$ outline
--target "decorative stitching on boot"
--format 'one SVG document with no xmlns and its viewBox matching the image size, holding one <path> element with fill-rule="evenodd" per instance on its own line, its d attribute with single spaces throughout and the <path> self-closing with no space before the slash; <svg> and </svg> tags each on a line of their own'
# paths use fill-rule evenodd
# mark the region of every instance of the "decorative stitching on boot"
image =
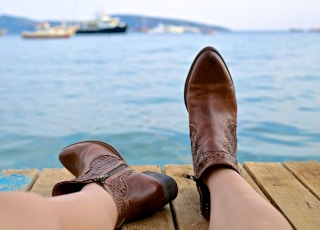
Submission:
<svg viewBox="0 0 320 230">
<path fill-rule="evenodd" d="M 129 177 L 133 172 L 133 170 L 129 170 L 124 173 L 118 177 L 111 181 L 106 180 L 105 186 L 109 187 L 110 191 L 113 194 L 110 194 L 113 198 L 115 202 L 117 205 L 119 215 L 118 220 L 119 224 L 125 220 L 127 215 L 127 208 L 128 204 L 125 201 L 126 196 L 128 192 L 127 185 L 127 177 Z"/>
<path fill-rule="evenodd" d="M 197 131 L 194 127 L 190 126 L 190 134 L 192 154 L 194 165 L 195 178 L 199 178 L 201 176 L 200 173 L 205 166 L 211 162 L 225 162 L 226 166 L 233 168 L 238 171 L 236 156 L 237 141 L 236 132 L 236 123 L 230 120 L 229 119 L 227 127 L 225 131 L 225 136 L 227 140 L 223 145 L 223 149 L 220 151 L 209 151 L 203 152 L 203 146 L 199 143 L 199 139 Z"/>
<path fill-rule="evenodd" d="M 92 177 L 97 177 L 101 175 L 105 172 L 106 168 L 111 168 L 118 163 L 119 158 L 114 156 L 107 155 L 103 155 L 93 160 L 90 164 L 90 170 L 89 170 L 85 173 L 84 174 L 79 176 L 76 180 L 78 181 L 82 181 L 86 179 L 92 179 Z"/>
<path fill-rule="evenodd" d="M 227 127 L 225 131 L 225 136 L 227 139 L 228 140 L 224 143 L 224 147 L 228 153 L 232 156 L 234 156 L 236 155 L 237 147 L 237 141 L 236 130 L 237 126 L 236 123 L 229 119 Z"/>
</svg>

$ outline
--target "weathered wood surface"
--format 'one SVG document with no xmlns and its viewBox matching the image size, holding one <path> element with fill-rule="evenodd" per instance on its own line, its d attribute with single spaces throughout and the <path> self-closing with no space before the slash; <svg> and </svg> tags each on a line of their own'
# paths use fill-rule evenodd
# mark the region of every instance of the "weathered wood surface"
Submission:
<svg viewBox="0 0 320 230">
<path fill-rule="evenodd" d="M 244 164 L 244 167 L 271 202 L 273 204 L 282 212 L 296 229 L 320 229 L 320 200 L 309 190 L 314 188 L 314 193 L 319 194 L 319 185 L 315 185 L 320 183 L 320 166 L 318 163 L 318 167 L 313 167 L 312 172 L 307 168 L 314 166 L 315 162 L 301 163 L 296 162 L 288 163 L 286 167 L 279 163 L 262 163 L 248 162 Z M 300 169 L 304 173 L 309 171 L 312 175 L 310 176 L 303 176 L 299 174 Z M 308 189 L 298 178 L 303 178 L 300 179 L 310 186 Z M 304 177 L 312 178 L 315 180 L 308 180 Z M 315 184 L 310 185 L 309 181 L 313 181 Z M 288 168 L 294 169 L 291 172 Z M 317 176 L 317 180 L 313 178 Z"/>
<path fill-rule="evenodd" d="M 267 200 L 273 204 L 290 222 L 295 229 L 311 229 L 320 230 L 320 163 L 317 161 L 308 161 L 306 162 L 264 163 L 250 162 L 246 162 L 241 166 L 244 179 L 260 194 Z M 199 207 L 199 196 L 194 182 L 185 176 L 193 174 L 192 165 L 166 165 L 163 169 L 163 172 L 173 177 L 177 182 L 179 190 L 178 196 L 171 204 L 166 206 L 154 215 L 148 218 L 125 224 L 121 229 L 130 230 L 143 229 L 147 230 L 152 229 L 162 230 L 181 229 L 186 230 L 197 229 L 208 229 L 208 222 L 202 217 Z M 43 169 L 40 173 L 37 169 L 31 170 L 4 170 L 0 172 L 0 191 L 20 190 L 25 191 L 31 191 L 50 198 L 53 185 L 61 181 L 73 179 L 73 176 L 65 169 L 58 169 Z M 136 171 L 144 171 L 148 170 L 161 172 L 162 170 L 159 166 L 152 165 L 150 166 L 132 166 Z"/>
</svg>

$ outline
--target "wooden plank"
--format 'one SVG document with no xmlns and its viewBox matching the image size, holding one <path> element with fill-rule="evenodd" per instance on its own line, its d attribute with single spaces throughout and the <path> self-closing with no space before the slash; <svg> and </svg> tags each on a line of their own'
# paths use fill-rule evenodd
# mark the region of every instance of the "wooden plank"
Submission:
<svg viewBox="0 0 320 230">
<path fill-rule="evenodd" d="M 179 192 L 177 197 L 172 203 L 172 207 L 175 218 L 177 229 L 186 230 L 192 229 L 201 230 L 208 230 L 208 221 L 205 219 L 203 217 L 200 210 L 200 203 L 198 191 L 197 191 L 195 182 L 190 179 L 186 179 L 185 175 L 193 175 L 193 170 L 191 165 L 165 165 L 164 172 L 175 179 L 178 185 Z"/>
<path fill-rule="evenodd" d="M 171 206 L 167 205 L 162 209 L 160 210 L 150 217 L 149 217 L 124 224 L 121 228 L 123 230 L 152 230 L 150 229 L 159 230 L 173 230 L 175 229 L 173 219 L 171 213 L 170 207 Z"/>
<path fill-rule="evenodd" d="M 17 190 L 24 191 L 29 191 L 32 187 L 35 181 L 37 180 L 39 172 L 37 169 L 24 170 L 18 169 L 11 169 L 9 170 L 2 170 L 0 173 L 0 192 L 13 191 Z"/>
<path fill-rule="evenodd" d="M 240 165 L 242 177 L 247 181 L 250 186 L 254 188 L 256 192 L 262 196 L 262 197 L 268 201 L 270 200 L 265 196 L 265 195 L 261 189 L 259 187 L 254 180 L 246 170 L 245 168 L 244 168 Z"/>
<path fill-rule="evenodd" d="M 288 219 L 296 229 L 320 229 L 320 201 L 302 184 L 297 180 L 295 176 L 279 163 L 265 163 L 245 162 L 244 167 L 249 173 L 269 199 Z"/>
<path fill-rule="evenodd" d="M 168 204 L 161 210 L 156 213 L 150 217 L 140 220 L 139 220 L 124 224 L 121 229 L 124 230 L 138 230 L 136 229 L 143 230 L 155 229 L 160 230 L 171 230 L 175 229 L 173 220 L 171 212 L 170 205 Z M 147 171 L 163 172 L 159 166 L 152 165 L 148 165 L 150 166 L 132 166 L 133 169 L 140 172 Z"/>
<path fill-rule="evenodd" d="M 53 169 L 55 168 L 51 168 L 49 169 L 47 168 L 42 170 L 39 176 L 39 177 L 31 190 L 31 191 L 39 194 L 45 197 L 51 197 L 52 195 L 52 189 L 55 184 L 62 181 L 69 180 L 73 179 L 74 177 L 71 173 L 64 168 L 59 168 Z"/>
<path fill-rule="evenodd" d="M 308 161 L 304 162 L 288 162 L 284 163 L 284 166 L 292 172 L 300 181 L 303 184 L 320 200 L 320 163 L 317 161 Z"/>
</svg>

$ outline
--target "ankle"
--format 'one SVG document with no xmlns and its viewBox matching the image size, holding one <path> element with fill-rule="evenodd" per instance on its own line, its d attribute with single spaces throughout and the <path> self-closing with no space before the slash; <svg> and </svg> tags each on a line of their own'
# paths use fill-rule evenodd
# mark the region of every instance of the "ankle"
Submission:
<svg viewBox="0 0 320 230">
<path fill-rule="evenodd" d="M 95 183 L 89 183 L 83 187 L 81 191 L 85 192 L 85 194 L 88 194 L 88 197 L 96 199 L 100 199 L 100 202 L 110 202 L 111 199 L 113 203 L 115 203 L 111 195 L 101 186 Z"/>
<path fill-rule="evenodd" d="M 85 192 L 83 193 L 86 194 L 87 200 L 96 206 L 96 207 L 99 206 L 99 209 L 103 216 L 108 217 L 110 223 L 114 226 L 116 225 L 118 217 L 118 210 L 115 202 L 112 196 L 101 186 L 95 183 L 91 183 L 86 185 L 82 188 L 81 192 Z"/>
<path fill-rule="evenodd" d="M 212 167 L 207 170 L 208 171 L 204 174 L 203 181 L 208 187 L 211 184 L 221 180 L 225 180 L 228 177 L 236 175 L 239 175 L 236 171 L 230 168 L 220 167 Z"/>
</svg>

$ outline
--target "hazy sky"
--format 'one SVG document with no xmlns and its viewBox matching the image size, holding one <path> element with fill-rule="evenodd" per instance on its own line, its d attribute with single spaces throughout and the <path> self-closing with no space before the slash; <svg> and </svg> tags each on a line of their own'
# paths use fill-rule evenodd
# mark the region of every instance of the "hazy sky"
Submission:
<svg viewBox="0 0 320 230">
<path fill-rule="evenodd" d="M 228 27 L 228 28 L 237 30 L 260 29 L 287 29 L 293 27 L 300 27 L 306 29 L 312 27 L 320 27 L 320 0 L 191 0 L 118 0 L 114 1 L 100 0 L 0 0 L 0 14 L 7 14 L 19 16 L 25 16 L 30 18 L 43 20 L 48 19 L 88 19 L 92 18 L 95 12 L 103 10 L 109 14 L 117 14 L 124 13 L 175 18 L 189 20 Z"/>
</svg>

